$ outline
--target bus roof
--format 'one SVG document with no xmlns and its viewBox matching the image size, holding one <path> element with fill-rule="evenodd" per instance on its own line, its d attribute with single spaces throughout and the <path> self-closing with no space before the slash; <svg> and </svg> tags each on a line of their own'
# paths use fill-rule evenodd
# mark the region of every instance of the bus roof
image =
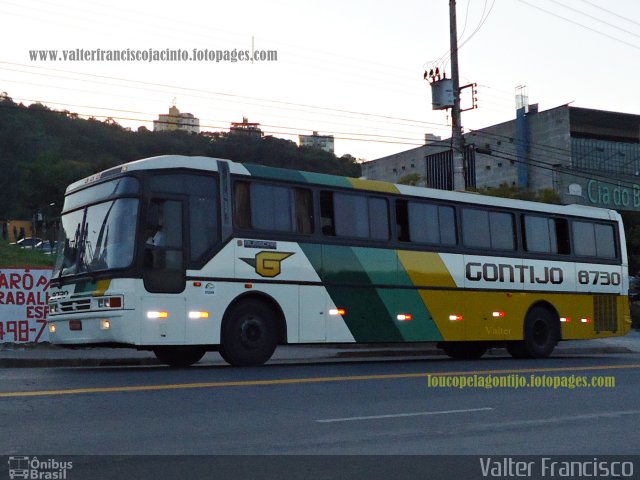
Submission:
<svg viewBox="0 0 640 480">
<path fill-rule="evenodd" d="M 217 171 L 218 161 L 226 162 L 229 166 L 231 174 L 246 175 L 255 177 L 325 186 L 347 188 L 392 194 L 396 194 L 481 205 L 509 208 L 611 220 L 620 220 L 617 211 L 582 205 L 558 205 L 488 196 L 474 193 L 450 191 L 396 184 L 380 181 L 363 179 L 250 164 L 243 164 L 224 159 L 200 156 L 164 155 L 136 160 L 98 173 L 73 183 L 66 190 L 66 194 L 97 181 L 129 171 L 160 169 L 181 168 L 205 171 Z"/>
</svg>

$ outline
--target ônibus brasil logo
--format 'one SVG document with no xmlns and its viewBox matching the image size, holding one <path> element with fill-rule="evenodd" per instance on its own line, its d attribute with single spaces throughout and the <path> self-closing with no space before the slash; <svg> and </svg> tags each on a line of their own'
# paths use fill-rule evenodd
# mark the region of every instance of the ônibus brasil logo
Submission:
<svg viewBox="0 0 640 480">
<path fill-rule="evenodd" d="M 73 468 L 72 462 L 68 461 L 59 461 L 50 457 L 41 461 L 38 457 L 20 456 L 10 456 L 8 460 L 9 475 L 10 479 L 56 480 L 63 480 L 67 479 L 67 471 Z"/>
</svg>

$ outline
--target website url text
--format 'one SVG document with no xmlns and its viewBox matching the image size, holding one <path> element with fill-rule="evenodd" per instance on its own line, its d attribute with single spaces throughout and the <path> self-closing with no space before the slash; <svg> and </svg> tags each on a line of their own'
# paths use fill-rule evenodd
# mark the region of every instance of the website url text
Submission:
<svg viewBox="0 0 640 480">
<path fill-rule="evenodd" d="M 242 50 L 238 49 L 226 50 L 202 49 L 145 49 L 83 49 L 79 48 L 70 50 L 29 50 L 30 61 L 51 62 L 59 61 L 70 62 L 214 62 L 218 63 L 223 62 L 270 62 L 277 61 L 277 50 Z"/>
</svg>

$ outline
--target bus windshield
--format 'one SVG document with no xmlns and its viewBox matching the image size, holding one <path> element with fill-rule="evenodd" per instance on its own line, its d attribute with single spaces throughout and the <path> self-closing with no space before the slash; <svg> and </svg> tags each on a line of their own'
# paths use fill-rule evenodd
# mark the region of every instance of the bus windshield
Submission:
<svg viewBox="0 0 640 480">
<path fill-rule="evenodd" d="M 106 270 L 127 268 L 133 262 L 135 246 L 135 235 L 137 224 L 138 199 L 130 198 L 121 198 L 100 203 L 62 215 L 61 220 L 61 230 L 58 245 L 57 258 L 53 273 L 54 278 Z"/>
</svg>

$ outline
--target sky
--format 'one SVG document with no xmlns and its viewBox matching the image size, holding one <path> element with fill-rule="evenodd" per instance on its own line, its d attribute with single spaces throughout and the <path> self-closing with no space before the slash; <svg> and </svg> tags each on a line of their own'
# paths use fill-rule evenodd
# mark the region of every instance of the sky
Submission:
<svg viewBox="0 0 640 480">
<path fill-rule="evenodd" d="M 110 117 L 127 128 L 152 127 L 152 121 L 172 105 L 199 118 L 202 131 L 224 131 L 244 117 L 260 124 L 264 133 L 297 141 L 298 134 L 334 134 L 336 154 L 371 160 L 422 145 L 425 132 L 448 138 L 451 132 L 449 111 L 432 111 L 430 86 L 423 78 L 424 71 L 438 65 L 450 77 L 448 0 L 402 0 L 369 2 L 362 0 L 290 0 L 192 1 L 52 0 L 0 0 L 0 91 L 25 104 L 37 102 L 101 120 Z M 640 2 L 633 0 L 460 0 L 456 2 L 461 84 L 477 83 L 477 108 L 461 114 L 465 132 L 515 119 L 515 88 L 524 84 L 530 103 L 538 103 L 541 111 L 569 103 L 581 107 L 640 114 Z M 183 50 L 192 55 L 194 51 L 252 50 L 276 50 L 277 62 L 170 61 L 33 61 L 30 50 L 68 50 Z M 463 92 L 463 106 L 470 105 L 470 90 Z"/>
</svg>

